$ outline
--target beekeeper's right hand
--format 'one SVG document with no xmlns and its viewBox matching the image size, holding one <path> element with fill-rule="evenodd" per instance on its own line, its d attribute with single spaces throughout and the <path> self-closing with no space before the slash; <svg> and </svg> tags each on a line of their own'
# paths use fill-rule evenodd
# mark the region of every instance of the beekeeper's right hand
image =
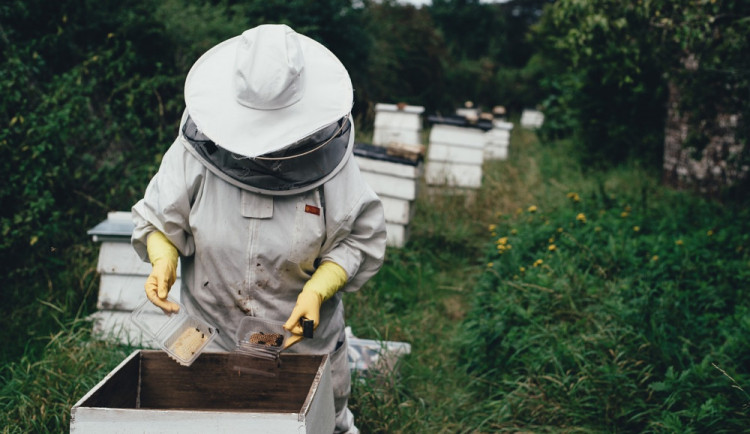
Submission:
<svg viewBox="0 0 750 434">
<path fill-rule="evenodd" d="M 148 235 L 147 242 L 147 252 L 152 265 L 152 270 L 145 284 L 145 291 L 148 298 L 153 304 L 159 307 L 167 314 L 179 311 L 179 306 L 167 299 L 169 291 L 176 280 L 176 272 L 178 260 L 178 252 L 174 245 L 168 240 L 164 234 L 158 231 L 155 231 Z"/>
</svg>

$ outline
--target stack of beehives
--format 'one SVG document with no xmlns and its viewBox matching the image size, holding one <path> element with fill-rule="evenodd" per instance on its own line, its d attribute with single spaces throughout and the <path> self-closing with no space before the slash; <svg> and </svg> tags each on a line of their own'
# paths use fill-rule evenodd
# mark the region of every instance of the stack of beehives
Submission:
<svg viewBox="0 0 750 434">
<path fill-rule="evenodd" d="M 485 159 L 492 160 L 505 160 L 508 156 L 508 150 L 510 142 L 510 135 L 514 124 L 505 120 L 505 107 L 498 106 L 493 109 L 492 124 L 492 129 L 486 132 L 487 139 L 484 153 Z"/>
<path fill-rule="evenodd" d="M 384 207 L 387 232 L 387 245 L 402 248 L 408 239 L 408 226 L 414 212 L 414 203 L 416 199 L 419 181 L 422 171 L 422 161 L 424 150 L 420 137 L 421 131 L 423 107 L 403 104 L 377 104 L 374 123 L 373 144 L 358 143 L 354 150 L 356 160 L 364 177 L 381 199 Z"/>
<path fill-rule="evenodd" d="M 453 187 L 460 189 L 475 189 L 481 187 L 482 175 L 482 166 L 486 141 L 485 133 L 492 129 L 492 122 L 478 116 L 474 117 L 472 112 L 465 108 L 458 114 L 450 116 L 430 116 L 428 119 L 432 125 L 429 138 L 429 144 L 425 172 L 425 179 L 428 185 Z"/>
</svg>

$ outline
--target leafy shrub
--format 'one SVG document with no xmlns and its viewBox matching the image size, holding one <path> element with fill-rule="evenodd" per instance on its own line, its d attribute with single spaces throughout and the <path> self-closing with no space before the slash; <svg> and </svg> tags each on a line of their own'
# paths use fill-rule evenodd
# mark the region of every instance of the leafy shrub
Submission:
<svg viewBox="0 0 750 434">
<path fill-rule="evenodd" d="M 532 206 L 489 227 L 493 239 L 487 249 L 488 266 L 476 288 L 461 338 L 467 343 L 462 362 L 469 371 L 487 381 L 482 393 L 504 407 L 499 417 L 519 422 L 584 427 L 595 430 L 656 431 L 734 431 L 746 427 L 748 395 L 738 392 L 717 367 L 725 370 L 741 384 L 750 382 L 748 302 L 743 293 L 750 271 L 748 210 L 726 207 L 677 194 L 647 189 L 641 197 L 634 195 L 619 197 L 604 192 L 568 193 L 569 204 L 552 209 Z"/>
</svg>

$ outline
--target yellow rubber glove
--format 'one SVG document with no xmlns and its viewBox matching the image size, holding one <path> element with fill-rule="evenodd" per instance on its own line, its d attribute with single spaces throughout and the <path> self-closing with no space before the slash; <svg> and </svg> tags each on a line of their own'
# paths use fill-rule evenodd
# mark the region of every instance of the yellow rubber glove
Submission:
<svg viewBox="0 0 750 434">
<path fill-rule="evenodd" d="M 323 302 L 332 297 L 347 281 L 347 272 L 336 263 L 328 261 L 321 264 L 306 283 L 299 295 L 294 308 L 289 318 L 283 327 L 292 333 L 284 345 L 285 349 L 298 342 L 303 338 L 303 330 L 300 320 L 305 318 L 314 322 L 313 330 L 318 327 L 320 320 L 320 308 Z"/>
<path fill-rule="evenodd" d="M 152 271 L 144 285 L 146 294 L 149 300 L 155 305 L 159 307 L 167 314 L 179 311 L 179 306 L 176 304 L 167 300 L 168 293 L 172 286 L 176 280 L 176 272 L 178 260 L 178 252 L 174 245 L 168 240 L 164 234 L 158 231 L 155 231 L 148 235 L 147 242 L 147 252 L 152 265 Z"/>
</svg>

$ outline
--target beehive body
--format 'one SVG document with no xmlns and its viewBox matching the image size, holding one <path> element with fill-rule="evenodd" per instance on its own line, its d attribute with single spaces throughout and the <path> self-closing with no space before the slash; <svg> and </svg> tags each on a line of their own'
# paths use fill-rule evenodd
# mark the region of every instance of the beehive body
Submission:
<svg viewBox="0 0 750 434">
<path fill-rule="evenodd" d="M 138 433 L 149 432 L 172 433 L 237 432 L 272 433 L 316 433 L 333 432 L 334 412 L 328 356 L 285 355 L 278 371 L 272 376 L 239 374 L 231 369 L 227 353 L 204 353 L 189 367 L 180 366 L 159 351 L 138 350 L 133 353 L 71 408 L 71 433 Z"/>
</svg>

